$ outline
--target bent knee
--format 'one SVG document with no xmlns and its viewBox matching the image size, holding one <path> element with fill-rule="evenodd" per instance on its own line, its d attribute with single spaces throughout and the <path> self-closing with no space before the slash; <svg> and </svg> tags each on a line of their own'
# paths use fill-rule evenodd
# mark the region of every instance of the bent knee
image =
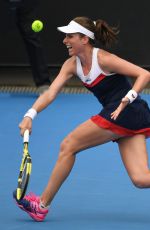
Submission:
<svg viewBox="0 0 150 230">
<path fill-rule="evenodd" d="M 66 154 L 64 153 L 71 154 L 75 154 L 78 150 L 78 144 L 74 138 L 70 135 L 66 137 L 61 143 L 60 148 L 60 152 Z"/>
<path fill-rule="evenodd" d="M 135 186 L 135 187 L 140 188 L 146 188 L 150 187 L 150 181 L 149 179 L 149 183 L 145 177 L 145 175 L 140 175 L 142 174 L 138 175 L 135 175 L 131 177 L 131 179 L 133 183 Z"/>
</svg>

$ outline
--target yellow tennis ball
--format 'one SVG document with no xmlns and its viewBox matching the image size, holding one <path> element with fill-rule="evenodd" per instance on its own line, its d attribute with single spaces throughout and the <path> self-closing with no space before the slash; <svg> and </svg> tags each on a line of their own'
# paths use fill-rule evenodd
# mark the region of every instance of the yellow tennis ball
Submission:
<svg viewBox="0 0 150 230">
<path fill-rule="evenodd" d="M 32 24 L 32 26 L 31 26 L 33 31 L 36 32 L 40 32 L 43 28 L 43 22 L 39 20 L 35 20 Z"/>
</svg>

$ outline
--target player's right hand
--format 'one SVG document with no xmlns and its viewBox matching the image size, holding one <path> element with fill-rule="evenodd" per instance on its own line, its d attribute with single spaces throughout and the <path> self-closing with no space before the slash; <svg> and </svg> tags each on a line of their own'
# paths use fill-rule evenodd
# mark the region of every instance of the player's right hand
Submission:
<svg viewBox="0 0 150 230">
<path fill-rule="evenodd" d="M 32 130 L 32 119 L 29 117 L 24 117 L 22 121 L 21 121 L 19 125 L 20 131 L 21 136 L 23 136 L 26 129 L 27 130 L 28 128 L 30 134 Z"/>
</svg>

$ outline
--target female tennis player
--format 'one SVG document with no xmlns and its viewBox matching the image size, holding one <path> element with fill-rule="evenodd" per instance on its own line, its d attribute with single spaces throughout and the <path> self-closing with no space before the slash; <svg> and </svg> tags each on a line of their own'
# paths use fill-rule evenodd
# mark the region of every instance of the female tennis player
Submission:
<svg viewBox="0 0 150 230">
<path fill-rule="evenodd" d="M 26 129 L 32 130 L 32 121 L 38 113 L 45 109 L 48 105 L 52 103 L 67 81 L 76 75 L 80 78 L 84 86 L 94 94 L 103 107 L 99 114 L 93 116 L 80 125 L 65 138 L 61 144 L 59 156 L 48 183 L 40 197 L 31 193 L 27 195 L 20 201 L 16 201 L 18 206 L 29 214 L 35 221 L 43 221 L 48 212 L 48 208 L 59 189 L 62 184 L 68 176 L 75 162 L 76 154 L 82 150 L 106 143 L 110 141 L 116 141 L 119 147 L 121 156 L 126 169 L 134 185 L 140 188 L 146 188 L 150 187 L 150 170 L 148 166 L 148 156 L 146 148 L 146 138 L 150 136 L 150 110 L 147 104 L 139 95 L 150 80 L 150 73 L 146 70 L 127 61 L 103 49 L 96 48 L 94 45 L 96 41 L 107 47 L 117 40 L 118 30 L 109 26 L 106 22 L 99 19 L 95 22 L 88 18 L 84 17 L 76 17 L 66 26 L 58 27 L 58 30 L 66 34 L 63 42 L 67 49 L 70 57 L 65 61 L 59 73 L 47 91 L 36 100 L 31 109 L 28 110 L 19 126 L 21 130 L 21 136 Z M 132 87 L 126 76 L 136 78 Z"/>
</svg>

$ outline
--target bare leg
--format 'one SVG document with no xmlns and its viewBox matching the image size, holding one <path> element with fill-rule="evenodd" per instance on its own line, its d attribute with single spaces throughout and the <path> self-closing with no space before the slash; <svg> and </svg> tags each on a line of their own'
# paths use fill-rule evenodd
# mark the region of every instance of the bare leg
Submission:
<svg viewBox="0 0 150 230">
<path fill-rule="evenodd" d="M 130 137 L 128 137 L 120 139 L 119 142 L 119 146 L 121 154 L 122 159 L 124 164 L 131 179 L 135 186 L 139 187 L 140 188 L 149 188 L 150 186 L 150 171 L 148 165 L 148 156 L 146 148 L 146 143 L 145 136 L 141 134 Z"/>
<path fill-rule="evenodd" d="M 65 138 L 61 145 L 59 156 L 48 183 L 41 197 L 41 201 L 45 206 L 49 205 L 57 192 L 62 184 L 69 174 L 74 164 L 75 160 L 75 154 L 81 150 L 89 148 L 93 146 L 99 145 L 112 140 L 118 137 L 118 136 L 111 132 L 111 131 L 103 129 L 98 126 L 90 120 L 88 120 L 82 124 L 78 127 Z"/>
</svg>

